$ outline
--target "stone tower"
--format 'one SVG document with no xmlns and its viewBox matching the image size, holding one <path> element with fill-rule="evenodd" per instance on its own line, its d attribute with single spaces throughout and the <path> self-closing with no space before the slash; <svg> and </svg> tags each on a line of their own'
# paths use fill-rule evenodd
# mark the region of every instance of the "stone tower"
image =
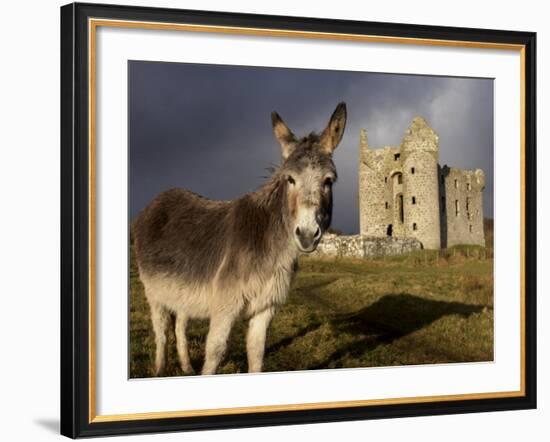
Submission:
<svg viewBox="0 0 550 442">
<path fill-rule="evenodd" d="M 438 136 L 422 117 L 416 117 L 406 131 L 399 148 L 387 146 L 379 149 L 370 149 L 365 130 L 361 130 L 360 139 L 359 184 L 360 230 L 361 235 L 379 237 L 389 236 L 396 237 L 412 237 L 420 240 L 424 248 L 433 249 L 459 244 L 473 244 L 484 245 L 482 192 L 485 185 L 485 176 L 482 170 L 463 170 L 438 166 L 439 152 Z"/>
<path fill-rule="evenodd" d="M 422 117 L 415 117 L 406 132 L 401 144 L 401 151 L 403 167 L 403 190 L 406 230 L 410 236 L 415 237 L 423 243 L 424 248 L 431 249 L 437 249 L 441 248 L 438 166 L 439 155 L 438 136 L 428 125 Z"/>
</svg>

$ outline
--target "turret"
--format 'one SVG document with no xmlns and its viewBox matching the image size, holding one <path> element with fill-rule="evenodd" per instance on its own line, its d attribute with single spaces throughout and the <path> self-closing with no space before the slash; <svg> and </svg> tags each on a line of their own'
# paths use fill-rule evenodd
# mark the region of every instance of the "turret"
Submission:
<svg viewBox="0 0 550 442">
<path fill-rule="evenodd" d="M 437 249 L 441 248 L 439 193 L 438 168 L 438 157 L 439 151 L 438 136 L 422 117 L 415 117 L 406 132 L 401 144 L 401 152 L 403 164 L 403 195 L 405 234 L 420 239 L 425 249 Z"/>
</svg>

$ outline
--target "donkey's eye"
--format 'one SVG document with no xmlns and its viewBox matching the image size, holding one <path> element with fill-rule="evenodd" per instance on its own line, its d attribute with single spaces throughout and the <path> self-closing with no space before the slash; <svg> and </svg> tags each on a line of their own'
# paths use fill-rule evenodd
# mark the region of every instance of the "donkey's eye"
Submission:
<svg viewBox="0 0 550 442">
<path fill-rule="evenodd" d="M 295 183 L 295 181 L 293 177 L 289 175 L 287 178 L 287 180 L 290 184 L 294 185 Z"/>
</svg>

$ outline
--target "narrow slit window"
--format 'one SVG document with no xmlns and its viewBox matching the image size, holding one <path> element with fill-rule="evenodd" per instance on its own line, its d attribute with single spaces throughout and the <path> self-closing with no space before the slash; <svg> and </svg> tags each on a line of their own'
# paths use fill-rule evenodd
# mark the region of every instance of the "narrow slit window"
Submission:
<svg viewBox="0 0 550 442">
<path fill-rule="evenodd" d="M 416 204 L 416 198 L 414 195 L 412 198 L 412 203 L 413 205 Z"/>
<path fill-rule="evenodd" d="M 455 200 L 455 216 L 458 216 L 459 214 L 460 209 L 459 205 L 459 201 L 457 200 Z"/>
<path fill-rule="evenodd" d="M 400 173 L 398 176 L 398 184 L 402 184 L 402 176 Z"/>
<path fill-rule="evenodd" d="M 472 233 L 473 231 L 472 225 L 469 225 L 469 232 Z"/>
<path fill-rule="evenodd" d="M 415 174 L 415 168 L 413 167 L 411 167 L 411 174 Z"/>
<path fill-rule="evenodd" d="M 397 161 L 400 159 L 400 154 L 394 154 L 394 160 Z"/>
<path fill-rule="evenodd" d="M 387 175 L 384 179 L 385 183 L 387 183 L 388 179 Z"/>
<path fill-rule="evenodd" d="M 454 181 L 454 185 L 455 189 L 458 189 L 458 181 L 456 178 Z"/>
<path fill-rule="evenodd" d="M 413 223 L 413 230 L 416 231 L 417 229 L 417 223 Z"/>
<path fill-rule="evenodd" d="M 386 200 L 385 205 L 385 209 L 388 209 L 389 208 L 389 204 Z"/>
</svg>

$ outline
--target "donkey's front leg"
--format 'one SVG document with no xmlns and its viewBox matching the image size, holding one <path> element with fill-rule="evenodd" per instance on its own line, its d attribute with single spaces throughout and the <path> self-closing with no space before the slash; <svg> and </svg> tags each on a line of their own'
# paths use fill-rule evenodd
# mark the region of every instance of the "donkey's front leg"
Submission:
<svg viewBox="0 0 550 442">
<path fill-rule="evenodd" d="M 202 375 L 208 375 L 215 374 L 218 366 L 224 355 L 227 346 L 227 342 L 234 322 L 236 318 L 236 314 L 225 314 L 211 317 L 208 336 L 207 336 L 205 360 L 202 371 Z"/>
<path fill-rule="evenodd" d="M 274 313 L 275 308 L 268 308 L 253 316 L 250 320 L 247 335 L 247 347 L 248 369 L 249 372 L 260 372 L 262 369 L 263 360 L 265 349 L 266 333 Z"/>
<path fill-rule="evenodd" d="M 179 358 L 182 371 L 186 374 L 194 374 L 194 371 L 190 361 L 188 350 L 187 340 L 186 333 L 186 329 L 188 318 L 186 314 L 180 311 L 177 313 L 176 320 L 175 331 L 177 346 L 177 350 Z"/>
</svg>

